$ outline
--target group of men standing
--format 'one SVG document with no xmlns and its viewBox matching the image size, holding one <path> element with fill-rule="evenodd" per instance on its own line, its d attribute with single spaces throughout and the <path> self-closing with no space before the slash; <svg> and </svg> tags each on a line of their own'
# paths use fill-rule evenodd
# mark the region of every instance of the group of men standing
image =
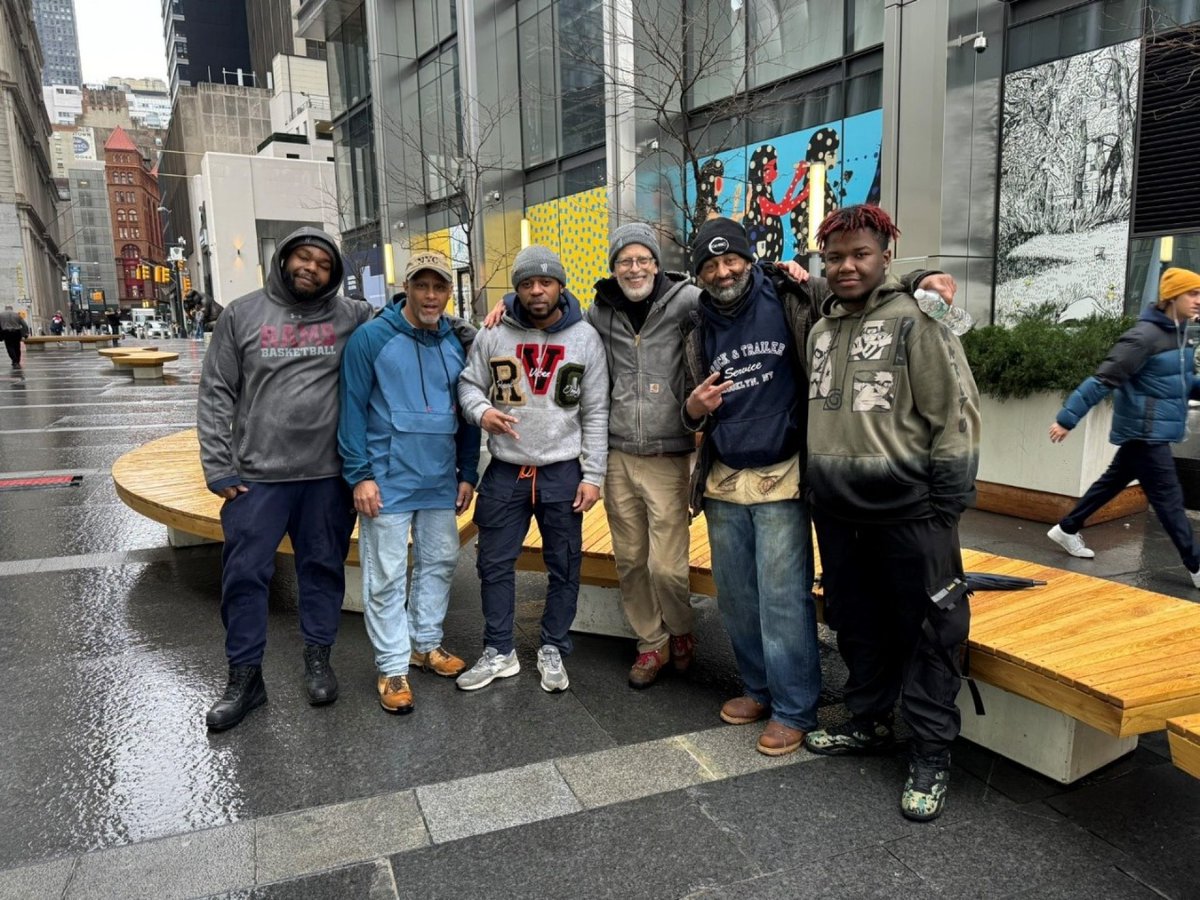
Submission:
<svg viewBox="0 0 1200 900">
<path fill-rule="evenodd" d="M 531 517 L 538 521 L 549 579 L 536 663 L 543 690 L 565 691 L 581 563 L 583 514 L 604 494 L 625 615 L 639 638 L 628 684 L 648 688 L 667 666 L 685 672 L 695 652 L 688 572 L 690 515 L 706 514 L 719 605 L 746 692 L 722 705 L 721 718 L 735 725 L 767 720 L 757 746 L 764 754 L 877 752 L 892 743 L 891 710 L 898 696 L 915 740 L 901 811 L 914 819 L 940 814 L 949 773 L 948 744 L 958 732 L 956 653 L 969 621 L 955 524 L 973 485 L 978 443 L 978 397 L 956 337 L 920 312 L 908 292 L 925 278 L 944 291 L 954 283 L 938 273 L 915 273 L 902 282 L 887 275 L 894 224 L 877 208 L 852 207 L 832 213 L 821 229 L 830 281 L 808 277 L 798 266 L 757 263 L 742 225 L 719 217 L 702 225 L 691 246 L 692 278 L 662 271 L 659 240 L 645 224 L 622 225 L 610 237 L 609 267 L 587 312 L 569 290 L 561 260 L 545 247 L 527 247 L 513 260 L 511 293 L 479 331 L 445 314 L 452 283 L 451 263 L 438 253 L 416 253 L 409 262 L 403 292 L 371 322 L 368 307 L 336 296 L 342 269 L 336 246 L 321 232 L 303 229 L 281 244 L 264 289 L 232 303 L 218 322 L 202 376 L 199 421 L 206 482 L 226 499 L 222 616 L 227 628 L 228 686 L 207 717 L 211 729 L 231 728 L 267 697 L 260 670 L 266 634 L 266 594 L 276 545 L 287 532 L 296 551 L 307 688 L 313 704 L 336 700 L 338 686 L 329 660 L 344 588 L 343 562 L 357 511 L 366 625 L 375 650 L 380 706 L 397 714 L 414 709 L 409 667 L 425 668 L 472 692 L 521 670 L 513 642 L 516 561 Z M 484 620 L 483 653 L 472 667 L 442 646 L 442 626 L 459 545 L 456 519 L 473 500 Z M 812 584 L 810 505 L 822 546 L 825 603 L 850 670 L 847 724 L 819 730 L 816 716 L 820 674 Z M 480 431 L 488 433 L 489 466 L 478 476 Z M 412 537 L 412 582 L 405 585 Z"/>
</svg>

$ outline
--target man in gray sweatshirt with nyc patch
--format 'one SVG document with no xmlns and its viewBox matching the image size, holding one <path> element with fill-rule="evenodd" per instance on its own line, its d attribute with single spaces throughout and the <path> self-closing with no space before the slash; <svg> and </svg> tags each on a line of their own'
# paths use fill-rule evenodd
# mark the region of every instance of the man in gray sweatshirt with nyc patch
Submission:
<svg viewBox="0 0 1200 900">
<path fill-rule="evenodd" d="M 544 691 L 565 691 L 569 682 L 560 656 L 571 651 L 568 630 L 575 616 L 582 554 L 582 517 L 598 501 L 606 467 L 608 420 L 608 378 L 603 347 L 595 330 L 583 320 L 578 300 L 566 289 L 566 274 L 557 256 L 547 248 L 534 245 L 519 252 L 511 269 L 516 295 L 499 327 L 478 334 L 459 382 L 459 401 L 464 418 L 488 432 L 488 448 L 492 459 L 477 488 L 474 521 L 479 531 L 477 559 L 485 621 L 484 656 L 456 681 L 461 690 L 481 689 L 497 678 L 515 675 L 521 669 L 514 648 L 515 566 L 531 517 L 536 517 L 543 542 L 543 557 L 549 577 L 537 663 Z"/>
<path fill-rule="evenodd" d="M 276 549 L 286 533 L 295 553 L 307 693 L 313 705 L 332 703 L 337 697 L 337 682 L 328 659 L 336 636 L 344 594 L 344 563 L 355 518 L 351 492 L 341 476 L 342 463 L 337 446 L 341 354 L 351 333 L 370 316 L 371 307 L 338 296 L 344 268 L 335 242 L 320 229 L 302 228 L 283 240 L 270 264 L 264 288 L 233 301 L 217 320 L 201 374 L 198 409 L 201 460 L 208 489 L 226 499 L 220 514 L 224 538 L 221 615 L 227 632 L 228 682 L 224 695 L 209 710 L 206 723 L 211 730 L 230 729 L 267 698 L 260 667 L 266 642 L 268 586 L 273 572 Z"/>
</svg>

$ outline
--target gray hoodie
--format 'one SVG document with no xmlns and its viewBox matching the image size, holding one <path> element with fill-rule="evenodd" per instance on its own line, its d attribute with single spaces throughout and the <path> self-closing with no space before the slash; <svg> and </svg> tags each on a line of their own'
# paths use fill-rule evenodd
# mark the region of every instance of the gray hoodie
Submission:
<svg viewBox="0 0 1200 900">
<path fill-rule="evenodd" d="M 342 464 L 337 450 L 338 392 L 342 351 L 351 333 L 372 315 L 370 305 L 338 296 L 344 270 L 340 254 L 332 239 L 320 229 L 301 228 L 282 241 L 270 264 L 265 287 L 233 301 L 217 320 L 201 374 L 197 418 L 204 475 L 209 488 L 215 492 L 242 482 L 285 482 L 340 476 Z M 282 267 L 293 250 L 303 242 L 320 245 L 335 259 L 328 286 L 316 297 L 299 301 L 287 287 Z"/>
<path fill-rule="evenodd" d="M 460 407 L 467 421 L 478 426 L 484 413 L 492 407 L 520 419 L 514 427 L 521 440 L 516 441 L 506 435 L 488 435 L 488 450 L 493 457 L 517 465 L 541 466 L 579 458 L 584 482 L 600 487 L 603 482 L 607 462 L 608 378 L 604 352 L 598 333 L 583 320 L 577 299 L 565 288 L 561 293 L 562 318 L 544 331 L 532 325 L 515 299 L 505 304 L 514 311 L 505 315 L 500 326 L 478 333 L 458 385 Z"/>
</svg>

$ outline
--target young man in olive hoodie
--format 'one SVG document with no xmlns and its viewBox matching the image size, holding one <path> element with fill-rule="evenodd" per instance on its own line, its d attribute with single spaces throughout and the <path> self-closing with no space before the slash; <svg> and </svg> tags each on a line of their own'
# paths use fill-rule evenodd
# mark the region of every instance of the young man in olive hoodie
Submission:
<svg viewBox="0 0 1200 900">
<path fill-rule="evenodd" d="M 822 318 L 809 333 L 808 496 L 821 551 L 827 623 L 837 631 L 839 649 L 849 668 L 844 697 L 851 718 L 845 723 L 807 734 L 807 749 L 828 756 L 876 752 L 892 745 L 891 710 L 899 695 L 902 715 L 912 731 L 909 773 L 899 804 L 904 817 L 924 822 L 942 813 L 949 781 L 949 745 L 959 732 L 960 718 L 955 701 L 961 683 L 956 656 L 968 633 L 970 617 L 957 530 L 958 518 L 973 494 L 980 435 L 979 396 L 959 340 L 949 329 L 924 315 L 898 279 L 889 276 L 890 242 L 900 233 L 885 212 L 871 205 L 840 208 L 825 219 L 817 234 L 832 295 L 821 306 Z"/>
<path fill-rule="evenodd" d="M 234 727 L 250 710 L 267 701 L 260 667 L 266 642 L 268 589 L 277 546 L 287 533 L 295 551 L 307 692 L 313 705 L 330 703 L 337 699 L 337 683 L 328 658 L 337 633 L 344 593 L 344 565 L 355 516 L 350 490 L 343 479 L 337 440 L 341 355 L 351 333 L 370 316 L 370 307 L 338 296 L 344 268 L 335 242 L 320 229 L 302 228 L 283 240 L 270 264 L 265 287 L 232 302 L 218 319 L 202 369 L 197 417 L 203 470 L 208 488 L 225 499 L 221 512 L 223 534 L 222 611 L 230 673 L 225 693 L 208 712 L 207 723 L 212 731 Z"/>
</svg>

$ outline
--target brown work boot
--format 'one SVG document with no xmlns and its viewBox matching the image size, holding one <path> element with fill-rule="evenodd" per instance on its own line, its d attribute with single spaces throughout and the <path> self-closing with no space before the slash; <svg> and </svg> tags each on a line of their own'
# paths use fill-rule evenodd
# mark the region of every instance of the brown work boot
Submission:
<svg viewBox="0 0 1200 900">
<path fill-rule="evenodd" d="M 675 671 L 681 673 L 686 672 L 692 663 L 696 641 L 693 635 L 689 633 L 682 635 L 673 635 L 670 639 L 670 655 Z"/>
<path fill-rule="evenodd" d="M 440 646 L 427 652 L 413 651 L 410 656 L 410 666 L 433 672 L 438 675 L 445 677 L 455 677 L 467 668 L 465 661 L 449 653 Z"/>
<path fill-rule="evenodd" d="M 384 710 L 390 713 L 401 714 L 411 713 L 414 707 L 412 690 L 409 685 L 407 675 L 381 676 L 377 680 L 380 703 Z"/>
<path fill-rule="evenodd" d="M 669 659 L 669 650 L 664 647 L 656 650 L 649 651 L 639 654 L 629 673 L 628 680 L 629 685 L 636 689 L 644 689 L 653 684 L 657 678 L 661 670 L 667 663 Z"/>
<path fill-rule="evenodd" d="M 760 753 L 770 756 L 782 756 L 796 751 L 804 742 L 805 732 L 784 725 L 772 719 L 766 726 L 757 743 L 757 749 Z"/>
<path fill-rule="evenodd" d="M 749 724 L 768 716 L 769 707 L 756 701 L 748 696 L 741 696 L 730 700 L 723 704 L 720 713 L 721 719 L 730 724 L 738 725 Z"/>
</svg>

